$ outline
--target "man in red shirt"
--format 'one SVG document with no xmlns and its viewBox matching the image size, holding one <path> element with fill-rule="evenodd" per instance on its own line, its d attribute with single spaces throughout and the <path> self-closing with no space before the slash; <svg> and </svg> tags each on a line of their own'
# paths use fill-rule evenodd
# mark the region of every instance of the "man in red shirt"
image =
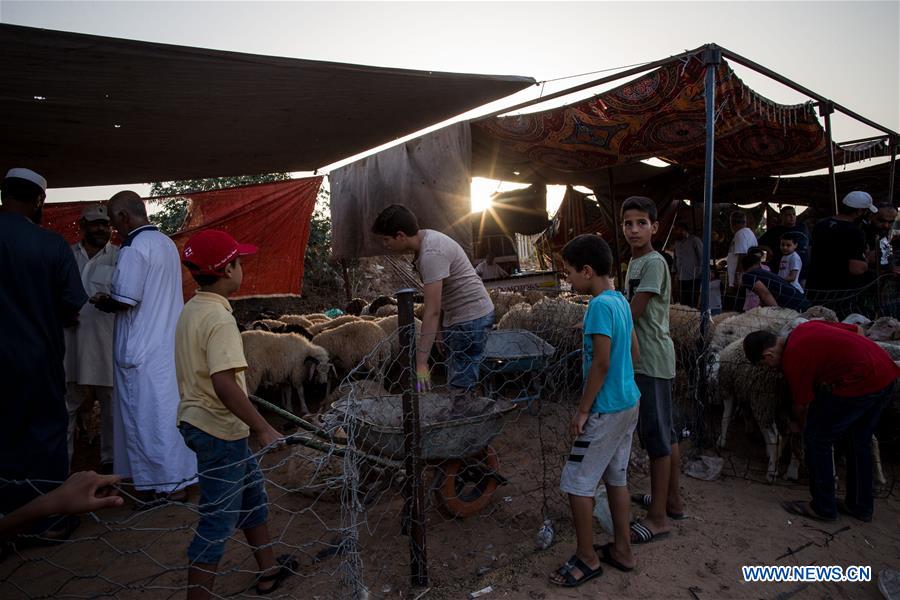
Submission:
<svg viewBox="0 0 900 600">
<path fill-rule="evenodd" d="M 861 335 L 858 326 L 824 321 L 811 321 L 798 326 L 785 338 L 763 330 L 752 333 L 743 340 L 743 349 L 749 362 L 782 369 L 792 395 L 792 431 L 803 432 L 812 502 L 793 501 L 781 503 L 787 512 L 824 521 L 835 521 L 839 510 L 864 521 L 870 521 L 873 513 L 873 463 L 871 440 L 880 416 L 890 400 L 900 368 L 880 346 Z M 838 440 L 845 440 L 848 448 L 845 502 L 838 503 L 835 496 L 833 446 Z"/>
</svg>

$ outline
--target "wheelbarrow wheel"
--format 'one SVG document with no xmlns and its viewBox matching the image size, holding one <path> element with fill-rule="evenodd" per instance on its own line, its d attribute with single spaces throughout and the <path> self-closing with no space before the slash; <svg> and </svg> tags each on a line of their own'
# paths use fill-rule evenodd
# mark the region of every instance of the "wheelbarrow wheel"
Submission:
<svg viewBox="0 0 900 600">
<path fill-rule="evenodd" d="M 484 451 L 472 457 L 445 461 L 440 468 L 442 480 L 435 488 L 435 502 L 440 511 L 451 517 L 465 518 L 479 513 L 489 504 L 502 479 L 499 475 L 499 461 L 496 451 L 489 445 Z"/>
</svg>

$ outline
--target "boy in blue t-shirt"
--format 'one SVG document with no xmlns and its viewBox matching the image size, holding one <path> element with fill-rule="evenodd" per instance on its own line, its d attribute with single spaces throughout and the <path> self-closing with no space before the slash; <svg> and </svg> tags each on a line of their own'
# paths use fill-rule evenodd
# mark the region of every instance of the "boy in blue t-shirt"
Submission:
<svg viewBox="0 0 900 600">
<path fill-rule="evenodd" d="M 549 578 L 552 583 L 566 587 L 575 587 L 602 573 L 601 561 L 627 573 L 636 565 L 629 538 L 629 497 L 626 478 L 633 435 L 637 422 L 639 392 L 634 380 L 633 362 L 637 357 L 637 346 L 629 304 L 621 293 L 615 291 L 610 276 L 612 257 L 609 246 L 598 235 L 581 235 L 568 243 L 561 253 L 572 290 L 592 295 L 583 323 L 583 348 L 584 388 L 571 424 L 571 433 L 577 436 L 561 476 L 561 490 L 568 494 L 576 531 L 577 545 L 575 554 Z M 614 542 L 593 546 L 592 515 L 596 488 L 601 479 L 605 481 L 614 530 Z"/>
</svg>

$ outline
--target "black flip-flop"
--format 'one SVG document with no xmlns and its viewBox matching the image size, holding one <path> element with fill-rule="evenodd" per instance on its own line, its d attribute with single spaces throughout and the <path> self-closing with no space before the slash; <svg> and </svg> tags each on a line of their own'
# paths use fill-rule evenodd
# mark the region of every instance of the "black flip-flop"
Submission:
<svg viewBox="0 0 900 600">
<path fill-rule="evenodd" d="M 284 580 L 295 572 L 298 567 L 298 561 L 289 555 L 281 555 L 276 560 L 279 567 L 277 571 L 271 575 L 261 576 L 258 577 L 255 585 L 255 592 L 260 595 L 267 595 L 276 591 Z M 272 586 L 266 589 L 261 589 L 259 583 L 268 583 L 273 582 Z"/>
<path fill-rule="evenodd" d="M 653 497 L 649 494 L 632 494 L 631 497 L 632 502 L 644 508 L 649 508 Z M 683 520 L 687 518 L 687 516 L 684 512 L 678 513 L 672 512 L 667 509 L 666 512 L 668 518 L 674 520 Z"/>
<path fill-rule="evenodd" d="M 634 567 L 629 567 L 616 560 L 612 555 L 611 551 L 612 543 L 608 543 L 603 545 L 594 545 L 593 548 L 598 554 L 601 561 L 615 568 L 620 571 L 627 573 L 633 571 Z"/>
<path fill-rule="evenodd" d="M 862 516 L 851 510 L 847 505 L 845 500 L 837 500 L 837 509 L 839 513 L 849 516 L 853 517 L 863 522 L 867 523 L 872 521 L 872 515 L 867 516 L 869 517 Z"/>
<path fill-rule="evenodd" d="M 654 533 L 640 521 L 633 521 L 630 525 L 630 532 L 632 535 L 631 544 L 645 544 L 669 537 L 670 532 L 662 532 Z M 633 538 L 637 535 L 637 539 Z"/>
<path fill-rule="evenodd" d="M 560 587 L 572 588 L 577 587 L 588 581 L 603 574 L 602 565 L 593 570 L 574 554 L 566 563 L 557 570 L 556 574 L 563 578 L 562 582 L 556 581 L 550 577 L 549 582 Z M 577 579 L 573 576 L 571 570 L 576 568 L 581 572 L 582 576 Z"/>
<path fill-rule="evenodd" d="M 784 501 L 780 503 L 781 507 L 787 512 L 794 515 L 816 520 L 822 522 L 831 523 L 835 522 L 838 518 L 830 518 L 820 515 L 814 511 L 807 501 L 794 500 L 796 501 Z"/>
</svg>

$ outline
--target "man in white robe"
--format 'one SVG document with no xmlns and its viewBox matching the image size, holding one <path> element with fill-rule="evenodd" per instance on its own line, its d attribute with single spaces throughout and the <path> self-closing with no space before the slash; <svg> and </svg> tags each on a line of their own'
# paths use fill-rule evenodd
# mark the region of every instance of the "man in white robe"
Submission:
<svg viewBox="0 0 900 600">
<path fill-rule="evenodd" d="M 143 201 L 136 192 L 124 191 L 112 196 L 108 205 L 111 222 L 123 238 L 110 296 L 97 295 L 91 300 L 102 310 L 116 313 L 114 341 L 114 472 L 125 477 L 132 477 L 137 491 L 154 491 L 158 495 L 170 494 L 194 482 L 197 470 L 196 455 L 187 448 L 177 428 L 177 411 L 179 400 L 174 358 L 174 341 L 176 324 L 183 306 L 180 255 L 174 243 L 149 223 Z"/>
</svg>

